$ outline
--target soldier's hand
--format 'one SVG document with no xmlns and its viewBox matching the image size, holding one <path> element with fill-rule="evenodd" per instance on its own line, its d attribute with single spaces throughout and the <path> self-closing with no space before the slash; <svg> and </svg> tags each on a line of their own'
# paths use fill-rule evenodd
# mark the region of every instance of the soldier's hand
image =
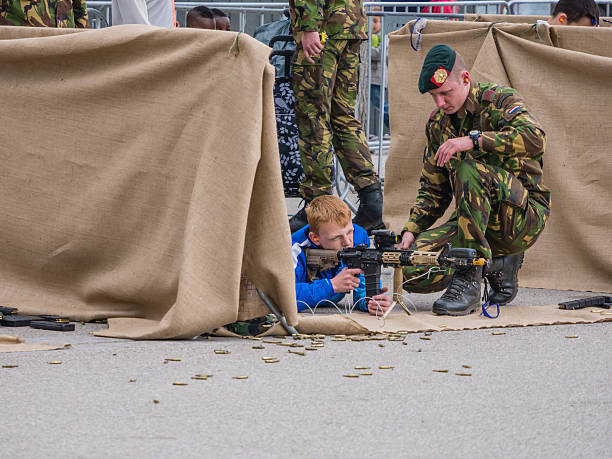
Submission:
<svg viewBox="0 0 612 459">
<path fill-rule="evenodd" d="M 309 31 L 303 33 L 302 39 L 301 43 L 306 60 L 314 65 L 314 61 L 310 56 L 316 56 L 323 50 L 324 46 L 320 41 L 319 34 L 317 31 Z"/>
<path fill-rule="evenodd" d="M 381 294 L 375 296 L 369 300 L 368 305 L 368 312 L 373 315 L 377 315 L 380 316 L 384 314 L 391 305 L 391 302 L 388 296 L 384 294 L 389 289 L 385 287 L 381 289 Z"/>
<path fill-rule="evenodd" d="M 438 167 L 442 167 L 458 152 L 467 151 L 473 149 L 473 142 L 469 136 L 449 139 L 440 146 L 436 153 L 434 157 Z"/>
<path fill-rule="evenodd" d="M 331 281 L 334 293 L 346 293 L 352 291 L 359 286 L 360 282 L 360 278 L 356 276 L 364 272 L 360 269 L 355 269 L 343 268 Z"/>
<path fill-rule="evenodd" d="M 409 250 L 415 240 L 415 235 L 411 232 L 407 231 L 403 233 L 401 243 L 398 245 L 398 249 L 403 250 Z"/>
</svg>

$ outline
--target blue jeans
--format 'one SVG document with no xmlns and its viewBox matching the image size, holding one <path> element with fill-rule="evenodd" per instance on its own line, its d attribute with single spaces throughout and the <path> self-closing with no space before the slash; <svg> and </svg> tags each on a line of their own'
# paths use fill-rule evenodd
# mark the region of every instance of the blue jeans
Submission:
<svg viewBox="0 0 612 459">
<path fill-rule="evenodd" d="M 381 90 L 380 85 L 371 84 L 370 91 L 370 99 L 372 106 L 379 110 L 380 104 Z M 386 129 L 389 129 L 389 117 L 388 96 L 388 92 L 385 93 L 384 116 L 384 124 Z"/>
</svg>

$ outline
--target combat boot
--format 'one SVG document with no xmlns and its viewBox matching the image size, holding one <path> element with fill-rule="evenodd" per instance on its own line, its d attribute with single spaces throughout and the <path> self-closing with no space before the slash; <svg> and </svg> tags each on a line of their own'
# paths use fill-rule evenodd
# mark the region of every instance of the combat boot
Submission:
<svg viewBox="0 0 612 459">
<path fill-rule="evenodd" d="M 450 315 L 454 316 L 470 314 L 479 308 L 480 304 L 482 273 L 482 266 L 469 266 L 467 267 L 459 267 L 457 268 L 445 293 L 437 300 L 433 303 L 433 313 L 440 315 Z"/>
<path fill-rule="evenodd" d="M 308 224 L 307 216 L 305 208 L 309 204 L 310 200 L 303 200 L 303 205 L 301 209 L 294 215 L 289 219 L 290 229 L 292 235 L 294 233 Z"/>
<path fill-rule="evenodd" d="M 524 257 L 524 252 L 517 254 L 493 258 L 492 262 L 485 268 L 484 274 L 491 286 L 488 295 L 488 300 L 490 304 L 496 304 L 503 305 L 512 301 L 516 296 L 518 292 L 518 272 L 522 265 Z"/>
<path fill-rule="evenodd" d="M 358 191 L 359 205 L 356 215 L 352 222 L 362 227 L 370 234 L 372 230 L 381 229 L 385 228 L 382 219 L 382 215 L 383 197 L 381 183 L 375 183 L 364 188 Z"/>
</svg>

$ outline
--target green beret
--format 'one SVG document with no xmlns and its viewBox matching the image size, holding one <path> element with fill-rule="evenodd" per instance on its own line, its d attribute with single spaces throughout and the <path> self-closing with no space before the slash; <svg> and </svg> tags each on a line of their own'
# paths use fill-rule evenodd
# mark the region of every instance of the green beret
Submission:
<svg viewBox="0 0 612 459">
<path fill-rule="evenodd" d="M 438 44 L 430 49 L 426 56 L 425 60 L 422 67 L 418 83 L 419 87 L 419 91 L 423 94 L 433 89 L 439 88 L 445 82 L 455 63 L 456 53 L 452 48 L 445 44 Z"/>
</svg>

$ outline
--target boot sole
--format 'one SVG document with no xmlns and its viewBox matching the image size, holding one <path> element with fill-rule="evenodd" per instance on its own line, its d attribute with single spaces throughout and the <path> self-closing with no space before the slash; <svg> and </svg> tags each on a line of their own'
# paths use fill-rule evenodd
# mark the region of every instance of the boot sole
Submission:
<svg viewBox="0 0 612 459">
<path fill-rule="evenodd" d="M 462 311 L 450 311 L 445 308 L 437 307 L 433 307 L 432 310 L 433 313 L 438 315 L 461 316 L 467 315 L 471 314 L 475 312 L 480 308 L 480 304 L 476 304 Z"/>
</svg>

